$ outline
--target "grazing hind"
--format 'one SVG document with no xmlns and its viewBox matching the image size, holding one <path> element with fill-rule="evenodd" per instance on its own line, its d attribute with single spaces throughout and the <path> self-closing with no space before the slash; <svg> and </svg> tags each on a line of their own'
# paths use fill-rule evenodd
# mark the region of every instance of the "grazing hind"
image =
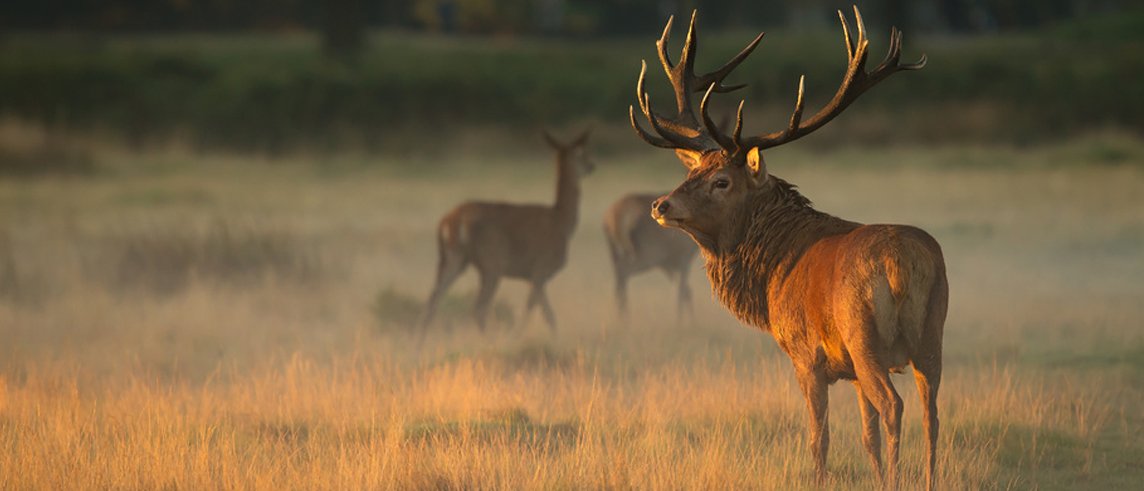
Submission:
<svg viewBox="0 0 1144 491">
<path fill-rule="evenodd" d="M 459 205 L 443 217 L 438 226 L 439 259 L 435 283 L 419 326 L 422 337 L 434 318 L 439 301 L 458 276 L 471 264 L 479 274 L 479 288 L 473 314 L 475 322 L 484 331 L 489 307 L 501 277 L 518 278 L 532 283 L 524 313 L 526 318 L 534 307 L 540 307 L 550 329 L 556 329 L 555 315 L 545 292 L 546 283 L 565 266 L 569 241 L 577 225 L 581 192 L 580 179 L 594 170 L 594 164 L 588 157 L 585 150 L 590 131 L 585 131 L 570 143 L 562 143 L 544 131 L 545 140 L 556 152 L 557 185 L 555 203 L 551 205 L 529 205 L 494 202 L 469 202 Z"/>
<path fill-rule="evenodd" d="M 677 306 L 677 321 L 681 321 L 685 313 L 692 313 L 691 292 L 688 283 L 688 271 L 697 251 L 696 245 L 685 233 L 660 227 L 648 214 L 651 205 L 660 194 L 640 194 L 632 193 L 624 196 L 614 202 L 604 215 L 604 228 L 615 275 L 615 293 L 617 309 L 622 317 L 626 318 L 628 311 L 627 283 L 630 277 L 641 272 L 658 268 L 678 283 Z"/>
<path fill-rule="evenodd" d="M 942 339 L 948 300 L 946 268 L 939 243 L 922 229 L 904 225 L 863 225 L 819 212 L 791 184 L 768 172 L 761 150 L 793 141 L 825 125 L 868 89 L 898 71 L 922 69 L 925 58 L 914 64 L 900 64 L 901 33 L 893 28 L 888 55 L 871 73 L 866 71 L 868 44 L 861 16 L 855 6 L 857 38 L 852 42 L 848 23 L 840 11 L 849 63 L 839 90 L 825 107 L 804 122 L 802 82 L 787 128 L 761 136 L 742 136 L 742 102 L 731 134 L 720 131 L 707 112 L 712 93 L 732 91 L 742 86 L 723 86 L 724 78 L 756 48 L 762 34 L 723 67 L 700 77 L 693 72 L 697 44 L 694 14 L 679 63 L 672 65 L 666 50 L 671 20 L 656 46 L 675 93 L 678 111 L 673 118 L 653 111 L 644 87 L 646 63 L 637 84 L 640 111 L 652 129 L 650 133 L 637 123 L 635 106 L 629 110 L 632 125 L 639 136 L 652 145 L 673 150 L 690 171 L 683 183 L 652 206 L 652 214 L 661 225 L 683 229 L 699 245 L 715 295 L 740 320 L 770 333 L 792 361 L 810 413 L 809 441 L 819 480 L 825 480 L 829 439 L 827 387 L 838 380 L 851 380 L 857 390 L 863 430 L 862 440 L 877 476 L 883 476 L 879 420 L 886 433 L 887 468 L 883 483 L 896 489 L 903 404 L 888 375 L 911 365 L 922 403 L 927 444 L 926 488 L 934 488 L 938 430 L 937 397 L 942 371 Z M 694 92 L 705 92 L 696 115 L 692 98 Z"/>
</svg>

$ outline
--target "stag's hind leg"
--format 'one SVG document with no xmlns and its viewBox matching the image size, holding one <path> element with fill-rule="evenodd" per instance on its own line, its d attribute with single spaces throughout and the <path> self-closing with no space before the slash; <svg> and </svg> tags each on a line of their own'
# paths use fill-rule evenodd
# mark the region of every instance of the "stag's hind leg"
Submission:
<svg viewBox="0 0 1144 491">
<path fill-rule="evenodd" d="M 888 370 L 884 368 L 872 351 L 863 351 L 870 356 L 858 356 L 854 358 L 855 371 L 862 393 L 878 411 L 886 434 L 886 471 L 884 481 L 889 489 L 897 489 L 897 476 L 903 402 L 891 382 Z"/>
<path fill-rule="evenodd" d="M 878 479 L 882 481 L 883 475 L 881 452 L 880 415 L 872 403 L 863 393 L 861 386 L 855 380 L 855 385 L 862 423 L 862 443 L 868 454 L 875 474 Z"/>
<path fill-rule="evenodd" d="M 930 295 L 923 333 L 915 352 L 911 357 L 915 379 L 923 409 L 923 426 L 927 439 L 926 489 L 933 491 L 935 484 L 937 442 L 939 430 L 937 399 L 942 373 L 942 338 L 948 302 L 948 286 L 943 274 L 934 284 Z"/>
<path fill-rule="evenodd" d="M 914 375 L 924 414 L 923 427 L 927 438 L 926 457 L 926 490 L 934 489 L 935 479 L 936 451 L 939 426 L 937 407 L 937 397 L 941 376 L 941 365 L 939 360 L 936 365 L 925 363 L 914 363 Z"/>
</svg>

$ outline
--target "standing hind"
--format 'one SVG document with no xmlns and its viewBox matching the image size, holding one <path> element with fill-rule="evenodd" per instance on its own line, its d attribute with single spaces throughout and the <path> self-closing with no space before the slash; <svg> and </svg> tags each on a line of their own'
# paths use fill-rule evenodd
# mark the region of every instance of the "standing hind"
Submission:
<svg viewBox="0 0 1144 491">
<path fill-rule="evenodd" d="M 580 199 L 580 179 L 592 171 L 594 166 L 584 150 L 589 135 L 586 131 L 570 143 L 561 143 L 545 131 L 545 140 L 556 152 L 557 186 L 555 203 L 551 205 L 528 205 L 493 202 L 469 202 L 459 205 L 442 218 L 438 227 L 438 242 L 439 256 L 436 280 L 419 326 L 422 336 L 434 319 L 439 302 L 451 285 L 471 264 L 479 273 L 479 288 L 473 314 L 474 320 L 481 330 L 485 329 L 488 310 L 501 277 L 522 279 L 532 284 L 524 312 L 525 317 L 538 306 L 551 330 L 556 328 L 555 315 L 545 291 L 546 284 L 565 265 L 569 241 L 577 225 Z"/>
<path fill-rule="evenodd" d="M 622 318 L 626 318 L 628 310 L 627 284 L 630 277 L 641 272 L 658 268 L 678 283 L 677 288 L 676 308 L 677 322 L 681 321 L 686 313 L 692 314 L 692 301 L 688 278 L 690 266 L 698 250 L 694 243 L 685 233 L 660 227 L 649 215 L 650 206 L 659 195 L 632 193 L 624 196 L 614 202 L 604 215 L 604 229 L 614 270 L 616 306 Z"/>
</svg>

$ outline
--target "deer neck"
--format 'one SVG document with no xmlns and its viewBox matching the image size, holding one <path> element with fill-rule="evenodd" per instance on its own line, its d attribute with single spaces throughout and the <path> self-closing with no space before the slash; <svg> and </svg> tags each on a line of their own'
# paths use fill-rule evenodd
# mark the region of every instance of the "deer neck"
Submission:
<svg viewBox="0 0 1144 491">
<path fill-rule="evenodd" d="M 557 178 L 556 199 L 553 207 L 554 219 L 560 230 L 570 235 L 577 224 L 580 198 L 581 193 L 578 173 L 574 163 L 565 158 L 561 157 L 557 161 Z"/>
<path fill-rule="evenodd" d="M 849 232 L 860 225 L 818 211 L 791 184 L 772 176 L 776 181 L 776 190 L 748 201 L 748 208 L 741 215 L 744 221 L 735 225 L 730 233 L 720 239 L 717 247 L 701 247 L 706 263 L 706 270 L 714 291 L 719 300 L 742 321 L 769 330 L 769 298 L 770 287 L 780 284 L 788 275 L 808 248 L 824 238 Z"/>
</svg>

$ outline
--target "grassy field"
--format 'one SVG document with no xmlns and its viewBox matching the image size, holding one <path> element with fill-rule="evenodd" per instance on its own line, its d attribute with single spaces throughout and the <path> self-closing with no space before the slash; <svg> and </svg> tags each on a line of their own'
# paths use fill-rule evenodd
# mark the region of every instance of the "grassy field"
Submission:
<svg viewBox="0 0 1144 491">
<path fill-rule="evenodd" d="M 506 157 L 451 146 L 447 158 L 378 162 L 378 156 L 262 161 L 171 150 L 135 155 L 104 148 L 86 175 L 0 180 L 0 489 L 785 489 L 811 487 L 812 466 L 803 436 L 805 410 L 788 362 L 767 335 L 740 325 L 711 300 L 699 268 L 692 275 L 697 302 L 695 322 L 677 324 L 664 300 L 675 296 L 662 276 L 639 277 L 633 284 L 633 321 L 616 322 L 600 216 L 613 199 L 628 191 L 668 189 L 683 173 L 666 152 L 597 152 L 598 170 L 585 181 L 581 220 L 567 269 L 549 286 L 561 329 L 550 335 L 539 318 L 520 319 L 525 286 L 502 282 L 494 329 L 482 336 L 464 318 L 476 284 L 472 273 L 462 278 L 445 308 L 445 324 L 430 332 L 425 350 L 416 351 L 408 327 L 429 289 L 435 261 L 434 221 L 457 202 L 474 197 L 547 202 L 553 189 L 551 160 L 537 137 Z M 824 210 L 860 221 L 912 223 L 928 229 L 944 245 L 952 288 L 941 397 L 940 486 L 945 489 L 1132 489 L 1144 480 L 1144 172 L 1144 143 L 1112 132 L 1031 149 L 1003 146 L 802 151 L 779 149 L 769 155 L 771 170 L 800 186 Z M 854 390 L 843 383 L 833 387 L 830 489 L 871 489 L 875 484 L 861 448 Z M 913 380 L 899 376 L 894 379 L 906 403 L 902 464 L 907 489 L 921 481 L 923 440 Z"/>
</svg>

